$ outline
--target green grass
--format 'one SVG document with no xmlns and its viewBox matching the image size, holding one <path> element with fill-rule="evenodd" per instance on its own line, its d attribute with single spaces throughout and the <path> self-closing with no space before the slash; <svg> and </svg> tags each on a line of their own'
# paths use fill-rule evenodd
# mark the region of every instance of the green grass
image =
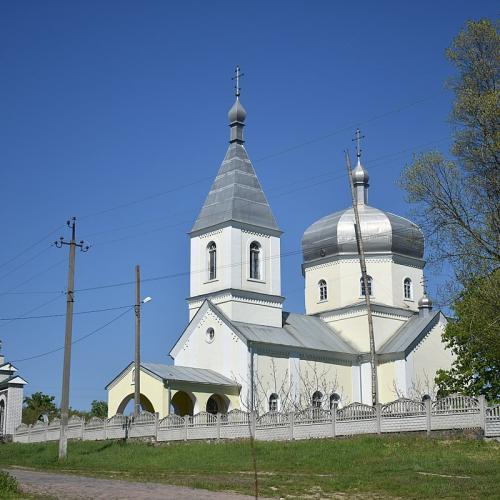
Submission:
<svg viewBox="0 0 500 500">
<path fill-rule="evenodd" d="M 259 489 L 262 496 L 288 496 L 326 498 L 336 493 L 360 496 L 379 497 L 395 496 L 409 498 L 500 498 L 500 443 L 458 438 L 445 439 L 398 435 L 390 437 L 365 436 L 348 439 L 283 442 L 256 442 L 256 451 L 259 476 Z M 57 459 L 57 443 L 39 444 L 8 444 L 0 447 L 0 466 L 21 466 L 132 480 L 161 482 L 217 490 L 228 490 L 253 494 L 253 474 L 250 445 L 249 441 L 210 443 L 182 443 L 153 446 L 145 443 L 101 442 L 69 442 L 68 459 L 61 465 Z"/>
</svg>

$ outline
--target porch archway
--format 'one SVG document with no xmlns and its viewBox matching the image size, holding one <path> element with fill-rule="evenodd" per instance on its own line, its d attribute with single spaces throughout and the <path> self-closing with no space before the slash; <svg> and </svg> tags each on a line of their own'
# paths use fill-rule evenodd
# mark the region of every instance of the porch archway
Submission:
<svg viewBox="0 0 500 500">
<path fill-rule="evenodd" d="M 142 409 L 151 413 L 155 413 L 154 407 L 150 400 L 143 394 L 140 394 L 140 404 Z M 123 399 L 119 406 L 118 405 L 117 414 L 123 414 L 128 403 L 134 398 L 133 392 Z"/>
<path fill-rule="evenodd" d="M 217 394 L 212 394 L 207 401 L 206 407 L 206 411 L 213 414 L 222 413 L 227 413 L 229 406 L 229 401 L 227 397 L 223 395 Z"/>
<path fill-rule="evenodd" d="M 194 411 L 194 397 L 186 392 L 182 391 L 177 391 L 174 395 L 171 400 L 171 405 L 173 408 L 173 413 L 177 415 L 182 416 L 188 415 L 192 416 Z"/>
</svg>

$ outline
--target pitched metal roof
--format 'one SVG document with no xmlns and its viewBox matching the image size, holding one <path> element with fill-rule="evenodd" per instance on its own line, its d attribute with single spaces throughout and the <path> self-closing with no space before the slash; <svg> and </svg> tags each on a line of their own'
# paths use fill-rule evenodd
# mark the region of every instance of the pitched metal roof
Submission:
<svg viewBox="0 0 500 500">
<path fill-rule="evenodd" d="M 446 319 L 439 310 L 428 315 L 416 314 L 403 324 L 396 332 L 377 352 L 378 355 L 393 353 L 403 352 L 407 353 L 412 350 L 414 346 L 438 324 L 440 319 Z"/>
<path fill-rule="evenodd" d="M 249 341 L 261 343 L 278 345 L 348 354 L 357 354 L 357 351 L 349 344 L 345 341 L 321 319 L 317 317 L 294 313 L 285 313 L 283 315 L 283 328 L 257 325 L 233 321 L 232 323 L 243 336 Z"/>
<path fill-rule="evenodd" d="M 141 367 L 142 367 L 166 381 L 178 381 L 205 384 L 213 384 L 238 387 L 238 384 L 233 380 L 209 369 L 205 369 L 181 366 L 152 363 L 141 363 Z"/>
<path fill-rule="evenodd" d="M 281 232 L 278 226 L 243 144 L 235 142 L 230 144 L 225 157 L 209 193 L 190 233 L 195 233 L 231 221 L 275 231 Z"/>
</svg>

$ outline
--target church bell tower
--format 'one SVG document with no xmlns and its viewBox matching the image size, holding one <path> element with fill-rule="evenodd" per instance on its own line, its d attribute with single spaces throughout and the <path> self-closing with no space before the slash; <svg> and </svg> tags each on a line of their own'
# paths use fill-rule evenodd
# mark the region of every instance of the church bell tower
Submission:
<svg viewBox="0 0 500 500">
<path fill-rule="evenodd" d="M 282 233 L 278 226 L 244 146 L 243 130 L 245 125 L 246 112 L 240 101 L 239 79 L 241 75 L 238 67 L 236 71 L 236 99 L 228 114 L 230 133 L 229 147 L 208 195 L 190 233 L 191 249 L 190 294 L 188 301 L 191 319 L 206 299 L 218 306 L 231 320 L 277 327 L 282 327 L 282 306 L 280 266 L 280 237 Z"/>
</svg>

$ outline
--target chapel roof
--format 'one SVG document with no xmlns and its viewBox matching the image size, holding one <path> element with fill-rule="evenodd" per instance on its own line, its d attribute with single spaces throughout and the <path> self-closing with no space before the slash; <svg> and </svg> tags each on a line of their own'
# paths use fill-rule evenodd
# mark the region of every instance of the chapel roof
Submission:
<svg viewBox="0 0 500 500">
<path fill-rule="evenodd" d="M 215 228 L 231 222 L 271 231 L 281 233 L 252 164 L 243 143 L 243 130 L 246 113 L 238 98 L 230 111 L 229 116 L 231 131 L 231 140 L 224 159 L 203 206 L 195 222 L 191 232 L 197 234 L 210 228 Z"/>
</svg>

